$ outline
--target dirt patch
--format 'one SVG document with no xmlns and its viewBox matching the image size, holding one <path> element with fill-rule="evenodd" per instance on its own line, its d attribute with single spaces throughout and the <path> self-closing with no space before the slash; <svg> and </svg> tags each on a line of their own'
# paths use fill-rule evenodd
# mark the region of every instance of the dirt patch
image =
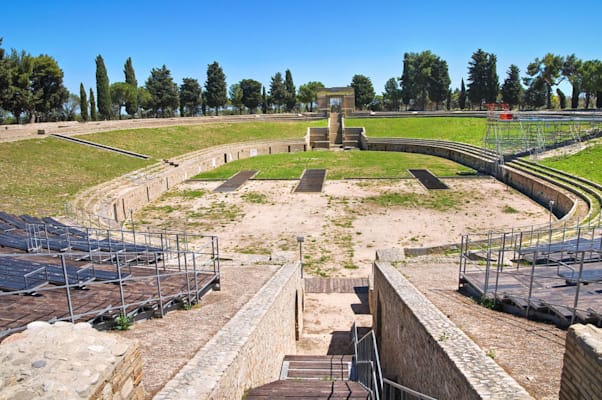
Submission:
<svg viewBox="0 0 602 400">
<path fill-rule="evenodd" d="M 462 233 L 542 223 L 548 219 L 548 212 L 534 202 L 495 180 L 481 179 L 448 179 L 444 182 L 451 187 L 450 191 L 427 191 L 414 179 L 390 180 L 359 180 L 327 181 L 323 193 L 307 194 L 292 193 L 297 181 L 250 181 L 236 193 L 212 193 L 221 182 L 191 182 L 180 185 L 178 191 L 172 192 L 135 214 L 135 218 L 143 224 L 165 228 L 214 234 L 219 237 L 221 252 L 270 254 L 279 251 L 295 251 L 297 247 L 296 236 L 304 235 L 303 254 L 306 271 L 314 275 L 348 277 L 367 276 L 377 248 L 404 247 L 422 247 L 459 242 Z M 388 194 L 413 194 L 410 200 L 400 205 L 382 203 L 380 196 Z M 203 194 L 191 199 L 186 193 L 194 192 Z"/>
</svg>

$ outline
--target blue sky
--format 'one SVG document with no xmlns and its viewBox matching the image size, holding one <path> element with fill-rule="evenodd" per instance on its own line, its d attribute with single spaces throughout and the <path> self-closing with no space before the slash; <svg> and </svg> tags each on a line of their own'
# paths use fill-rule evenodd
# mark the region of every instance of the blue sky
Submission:
<svg viewBox="0 0 602 400">
<path fill-rule="evenodd" d="M 218 61 L 223 68 L 229 85 L 246 78 L 256 79 L 267 86 L 273 74 L 290 69 L 296 86 L 314 80 L 321 81 L 327 86 L 347 86 L 355 73 L 371 77 L 376 93 L 381 93 L 387 79 L 401 76 L 404 53 L 430 50 L 448 63 L 453 88 L 459 87 L 461 77 L 466 78 L 468 61 L 473 52 L 479 48 L 497 55 L 501 83 L 510 64 L 518 65 L 523 75 L 529 62 L 550 52 L 561 55 L 574 53 L 581 59 L 602 59 L 602 0 L 560 1 L 402 1 L 316 1 L 190 1 L 69 1 L 35 0 L 30 2 L 4 2 L 0 16 L 0 37 L 4 37 L 3 48 L 25 50 L 33 55 L 46 54 L 53 56 L 64 71 L 66 88 L 78 95 L 80 82 L 95 89 L 95 56 L 103 55 L 111 82 L 123 81 L 123 63 L 131 56 L 139 85 L 143 85 L 152 68 L 165 64 L 178 84 L 187 76 L 205 82 L 207 64 Z"/>
</svg>

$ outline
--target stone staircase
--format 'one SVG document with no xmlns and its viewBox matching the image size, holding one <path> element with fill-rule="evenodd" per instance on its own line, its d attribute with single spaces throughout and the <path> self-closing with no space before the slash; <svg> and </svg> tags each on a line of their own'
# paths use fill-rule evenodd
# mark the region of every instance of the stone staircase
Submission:
<svg viewBox="0 0 602 400">
<path fill-rule="evenodd" d="M 246 400 L 271 399 L 275 398 L 282 399 L 301 399 L 369 399 L 369 393 L 358 382 L 350 381 L 352 361 L 352 355 L 286 355 L 283 361 L 280 380 L 255 388 L 248 392 L 245 397 Z"/>
<path fill-rule="evenodd" d="M 329 133 L 330 147 L 340 147 L 343 143 L 342 137 L 341 120 L 341 114 L 332 112 L 330 115 L 329 124 Z"/>
</svg>

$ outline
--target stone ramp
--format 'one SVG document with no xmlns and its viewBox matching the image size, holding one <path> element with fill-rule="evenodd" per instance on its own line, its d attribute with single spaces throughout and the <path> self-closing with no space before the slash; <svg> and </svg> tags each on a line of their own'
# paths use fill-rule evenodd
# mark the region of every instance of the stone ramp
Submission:
<svg viewBox="0 0 602 400">
<path fill-rule="evenodd" d="M 303 174 L 300 181 L 297 186 L 295 190 L 296 193 L 320 193 L 322 190 L 326 175 L 326 169 L 306 169 Z"/>
<path fill-rule="evenodd" d="M 214 192 L 231 192 L 235 191 L 239 188 L 249 179 L 256 175 L 259 172 L 256 170 L 244 170 L 239 172 L 214 189 Z"/>
<path fill-rule="evenodd" d="M 416 178 L 420 181 L 422 185 L 426 187 L 429 190 L 437 190 L 448 189 L 448 186 L 446 185 L 430 172 L 424 169 L 409 169 L 409 172 Z"/>
</svg>

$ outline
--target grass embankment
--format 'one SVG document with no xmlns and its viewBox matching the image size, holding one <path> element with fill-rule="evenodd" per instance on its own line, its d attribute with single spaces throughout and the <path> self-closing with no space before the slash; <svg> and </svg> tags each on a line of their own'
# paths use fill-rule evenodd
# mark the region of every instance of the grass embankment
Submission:
<svg viewBox="0 0 602 400">
<path fill-rule="evenodd" d="M 222 144 L 257 140 L 280 139 L 302 139 L 305 135 L 308 127 L 324 127 L 328 124 L 326 120 L 312 121 L 252 122 L 205 124 L 199 125 L 123 130 L 90 134 L 79 136 L 83 139 L 148 155 L 158 159 L 168 158 L 192 152 L 200 149 Z"/>
<path fill-rule="evenodd" d="M 84 135 L 80 136 L 87 140 L 150 155 L 154 160 L 145 161 L 52 138 L 20 141 L 0 144 L 0 209 L 7 212 L 50 215 L 64 212 L 64 202 L 71 200 L 78 191 L 104 182 L 153 163 L 158 159 L 172 157 L 219 144 L 261 139 L 302 138 L 308 126 L 326 126 L 326 120 L 315 121 L 226 123 L 204 124 L 199 125 L 123 130 Z"/>
<path fill-rule="evenodd" d="M 0 209 L 7 212 L 24 213 L 39 215 L 57 214 L 64 210 L 64 203 L 71 199 L 81 189 L 96 185 L 136 169 L 149 165 L 153 161 L 146 161 L 51 138 L 4 143 L 0 145 L 0 169 L 1 173 L 0 186 Z"/>
<path fill-rule="evenodd" d="M 560 156 L 541 160 L 540 163 L 546 166 L 561 170 L 587 179 L 602 184 L 602 144 L 596 144 L 596 145 L 589 147 L 578 153 L 568 156 Z"/>
<path fill-rule="evenodd" d="M 486 118 L 454 117 L 405 117 L 403 118 L 349 118 L 345 119 L 345 126 L 350 127 L 365 127 L 367 137 L 394 137 L 413 138 L 446 140 L 466 143 L 474 145 L 481 146 L 483 137 L 486 132 Z"/>
<path fill-rule="evenodd" d="M 331 152 L 325 151 L 277 154 L 269 156 L 258 156 L 229 163 L 216 169 L 199 174 L 196 178 L 214 179 L 213 178 L 225 179 L 230 177 L 241 170 L 260 170 L 256 178 L 273 179 L 298 179 L 306 168 L 322 168 L 327 169 L 327 179 L 360 178 L 374 178 L 389 177 L 393 178 L 410 177 L 408 168 L 426 168 L 436 175 L 441 176 L 453 176 L 460 172 L 473 171 L 468 168 L 452 161 L 436 157 L 418 154 L 362 151 Z"/>
</svg>

